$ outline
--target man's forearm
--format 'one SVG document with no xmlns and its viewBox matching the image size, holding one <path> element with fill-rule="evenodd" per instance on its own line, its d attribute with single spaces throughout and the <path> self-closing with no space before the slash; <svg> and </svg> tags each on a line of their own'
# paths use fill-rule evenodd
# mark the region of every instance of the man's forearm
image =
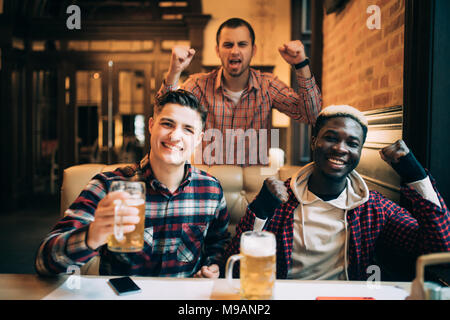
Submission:
<svg viewBox="0 0 450 320">
<path fill-rule="evenodd" d="M 423 198 L 428 200 L 440 207 L 440 203 L 437 195 L 434 189 L 428 176 L 422 166 L 411 151 L 408 154 L 400 158 L 398 163 L 392 163 L 392 166 L 394 169 L 400 176 L 406 184 L 417 191 Z"/>
<path fill-rule="evenodd" d="M 173 87 L 177 86 L 181 75 L 181 73 L 168 73 L 165 78 L 165 82 L 166 86 Z"/>
<path fill-rule="evenodd" d="M 294 120 L 310 124 L 314 124 L 322 107 L 322 100 L 320 91 L 313 76 L 309 79 L 301 77 L 296 72 L 296 76 L 298 85 L 298 90 L 296 91 L 282 82 L 277 77 L 270 81 L 269 90 L 272 100 L 272 107 L 283 113 L 284 113 Z"/>
<path fill-rule="evenodd" d="M 87 228 L 86 226 L 79 229 L 61 233 L 57 235 L 50 235 L 42 244 L 38 251 L 36 258 L 36 271 L 40 274 L 52 274 L 65 273 L 70 265 L 80 265 L 86 262 L 99 253 L 93 250 L 86 245 L 86 236 Z"/>
<path fill-rule="evenodd" d="M 436 206 L 441 207 L 441 205 L 438 197 L 436 192 L 433 187 L 429 177 L 427 175 L 427 177 L 421 180 L 415 181 L 416 182 L 407 183 L 407 185 L 415 190 L 425 199 L 435 204 Z"/>
<path fill-rule="evenodd" d="M 299 77 L 307 79 L 311 79 L 312 78 L 312 74 L 309 65 L 304 66 L 306 67 L 300 68 L 295 70 L 297 75 L 297 77 Z"/>
</svg>

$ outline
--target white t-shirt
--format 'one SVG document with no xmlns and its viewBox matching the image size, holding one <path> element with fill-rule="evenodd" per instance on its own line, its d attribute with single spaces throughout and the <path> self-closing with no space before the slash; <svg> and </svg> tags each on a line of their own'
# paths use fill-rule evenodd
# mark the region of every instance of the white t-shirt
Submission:
<svg viewBox="0 0 450 320">
<path fill-rule="evenodd" d="M 236 105 L 239 103 L 241 96 L 244 90 L 238 91 L 237 92 L 229 90 L 225 88 L 224 89 L 225 95 L 232 100 L 233 104 Z"/>
</svg>

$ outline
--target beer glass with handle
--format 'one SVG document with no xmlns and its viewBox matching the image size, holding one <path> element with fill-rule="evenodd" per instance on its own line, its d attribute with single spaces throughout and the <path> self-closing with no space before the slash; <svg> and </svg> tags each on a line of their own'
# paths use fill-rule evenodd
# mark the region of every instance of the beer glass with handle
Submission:
<svg viewBox="0 0 450 320">
<path fill-rule="evenodd" d="M 138 181 L 113 181 L 110 188 L 110 192 L 119 191 L 127 192 L 130 196 L 128 199 L 122 200 L 114 200 L 115 208 L 115 213 L 114 234 L 108 237 L 108 250 L 116 252 L 137 252 L 142 250 L 144 245 L 145 210 L 145 183 Z M 131 206 L 136 207 L 139 211 L 140 222 L 135 226 L 135 230 L 129 233 L 123 233 L 123 225 L 120 213 L 121 208 L 126 206 Z"/>
<path fill-rule="evenodd" d="M 276 240 L 274 234 L 266 231 L 249 231 L 242 233 L 240 243 L 240 254 L 234 255 L 229 258 L 226 265 L 226 277 L 231 285 L 233 266 L 236 261 L 240 260 L 240 293 L 241 299 L 250 300 L 264 300 L 271 299 L 273 294 L 273 288 L 275 280 L 276 262 Z"/>
</svg>

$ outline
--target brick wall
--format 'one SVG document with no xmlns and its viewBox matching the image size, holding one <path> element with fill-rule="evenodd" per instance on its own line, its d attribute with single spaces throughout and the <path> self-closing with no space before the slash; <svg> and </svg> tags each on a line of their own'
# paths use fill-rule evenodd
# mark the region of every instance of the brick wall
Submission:
<svg viewBox="0 0 450 320">
<path fill-rule="evenodd" d="M 399 105 L 403 105 L 403 62 L 404 40 L 404 17 L 405 9 L 404 0 L 350 0 L 343 11 L 324 16 L 323 31 L 323 61 L 322 90 L 324 106 L 332 104 L 350 104 L 363 111 Z M 368 29 L 366 22 L 372 14 L 365 12 L 370 5 L 378 5 L 381 13 L 381 29 Z"/>
</svg>

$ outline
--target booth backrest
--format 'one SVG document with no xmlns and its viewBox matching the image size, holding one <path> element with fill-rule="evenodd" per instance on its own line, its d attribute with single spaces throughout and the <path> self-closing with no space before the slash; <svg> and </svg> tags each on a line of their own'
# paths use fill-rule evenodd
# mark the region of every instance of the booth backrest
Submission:
<svg viewBox="0 0 450 320">
<path fill-rule="evenodd" d="M 279 169 L 275 168 L 259 166 L 243 167 L 231 165 L 215 165 L 211 166 L 199 165 L 198 168 L 217 178 L 221 184 L 227 204 L 227 206 L 230 216 L 230 224 L 229 231 L 234 234 L 236 225 L 244 214 L 248 204 L 253 200 L 259 191 L 265 179 L 270 176 L 274 176 L 282 180 L 286 180 L 293 173 L 301 167 L 285 166 Z M 66 210 L 77 197 L 93 176 L 101 172 L 112 171 L 117 168 L 128 164 L 118 164 L 109 165 L 99 164 L 83 164 L 70 167 L 64 170 L 63 181 L 61 192 L 61 216 Z"/>
<path fill-rule="evenodd" d="M 117 164 L 113 165 L 97 164 L 82 164 L 70 167 L 64 170 L 63 175 L 63 181 L 61 189 L 61 204 L 60 208 L 62 216 L 66 210 L 70 205 L 79 195 L 82 190 L 95 175 L 101 172 L 112 171 L 117 168 L 128 164 Z"/>
<path fill-rule="evenodd" d="M 229 165 L 219 165 L 209 166 L 199 165 L 198 168 L 210 174 L 218 179 L 222 186 L 230 218 L 229 232 L 234 236 L 236 225 L 245 213 L 248 203 L 252 201 L 259 191 L 265 179 L 270 176 L 274 176 L 284 181 L 297 171 L 300 167 L 292 166 L 285 166 L 279 169 L 268 167 L 255 166 L 243 168 L 244 167 Z M 64 170 L 63 179 L 63 183 L 61 189 L 61 215 L 63 215 L 72 202 L 77 198 L 82 190 L 95 175 L 101 172 L 112 171 L 119 167 L 128 165 L 124 163 L 111 165 L 97 164 L 85 164 L 73 166 Z M 81 274 L 98 275 L 100 259 L 96 257 L 92 259 L 81 268 Z"/>
</svg>

